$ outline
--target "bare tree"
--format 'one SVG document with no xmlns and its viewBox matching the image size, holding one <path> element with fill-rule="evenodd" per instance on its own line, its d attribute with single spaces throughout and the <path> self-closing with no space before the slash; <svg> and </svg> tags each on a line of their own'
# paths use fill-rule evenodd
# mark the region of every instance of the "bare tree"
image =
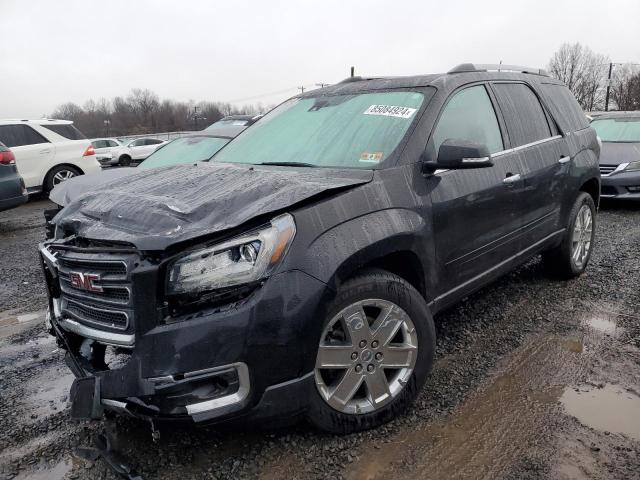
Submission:
<svg viewBox="0 0 640 480">
<path fill-rule="evenodd" d="M 618 110 L 626 111 L 633 110 L 640 110 L 640 69 L 636 66 L 628 65 L 624 65 L 616 68 L 612 79 L 611 92 L 611 97 Z"/>
<path fill-rule="evenodd" d="M 565 83 L 575 96 L 577 100 L 584 109 L 589 111 L 601 109 L 604 103 L 604 88 L 606 84 L 606 66 L 610 60 L 604 55 L 594 53 L 590 48 L 577 43 L 571 44 L 565 43 L 554 54 L 549 64 L 548 68 L 551 75 Z"/>
</svg>

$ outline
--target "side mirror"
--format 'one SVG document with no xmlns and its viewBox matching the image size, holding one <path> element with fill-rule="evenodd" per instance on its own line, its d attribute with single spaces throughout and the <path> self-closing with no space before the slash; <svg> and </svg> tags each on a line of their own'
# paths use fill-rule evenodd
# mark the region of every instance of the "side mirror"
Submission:
<svg viewBox="0 0 640 480">
<path fill-rule="evenodd" d="M 470 169 L 491 167 L 493 165 L 488 148 L 484 145 L 456 139 L 447 139 L 440 145 L 436 162 L 431 161 L 423 162 L 423 169 L 429 171 L 440 169 Z"/>
</svg>

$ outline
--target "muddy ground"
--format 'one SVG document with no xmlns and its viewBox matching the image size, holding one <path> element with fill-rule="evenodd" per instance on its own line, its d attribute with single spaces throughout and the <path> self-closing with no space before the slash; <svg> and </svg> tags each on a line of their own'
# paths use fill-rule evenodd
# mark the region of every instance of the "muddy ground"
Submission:
<svg viewBox="0 0 640 480">
<path fill-rule="evenodd" d="M 93 434 L 107 431 L 116 446 L 144 478 L 174 479 L 201 478 L 313 479 L 318 478 L 372 479 L 400 478 L 431 479 L 461 478 L 510 479 L 640 479 L 640 208 L 627 205 L 605 205 L 598 217 L 596 249 L 586 275 L 569 282 L 548 279 L 537 258 L 436 318 L 438 338 L 436 365 L 416 404 L 402 417 L 378 430 L 341 437 L 321 434 L 302 424 L 274 430 L 255 427 L 163 431 L 158 442 L 154 444 L 148 424 L 121 418 L 92 423 L 70 422 L 67 391 L 72 379 L 62 360 L 63 355 L 39 325 L 45 300 L 34 247 L 42 237 L 42 210 L 48 202 L 36 201 L 13 211 L 0 213 L 0 463 L 0 478 L 39 479 L 116 479 L 102 459 L 91 463 L 73 456 L 75 447 L 90 445 Z"/>
</svg>

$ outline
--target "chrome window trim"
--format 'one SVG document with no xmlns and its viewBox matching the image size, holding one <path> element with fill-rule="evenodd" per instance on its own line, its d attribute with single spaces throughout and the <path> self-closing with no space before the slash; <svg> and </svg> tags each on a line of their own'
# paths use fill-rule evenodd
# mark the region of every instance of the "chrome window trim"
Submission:
<svg viewBox="0 0 640 480">
<path fill-rule="evenodd" d="M 556 135 L 551 137 L 550 137 L 526 144 L 497 152 L 490 155 L 490 159 L 504 155 L 522 150 L 528 148 L 539 145 L 543 144 L 550 141 L 555 140 L 562 138 L 562 135 Z M 451 169 L 439 169 L 434 172 L 434 176 L 435 175 L 447 172 L 452 171 Z"/>
<path fill-rule="evenodd" d="M 134 344 L 135 339 L 134 335 L 115 333 L 96 329 L 89 327 L 69 318 L 63 318 L 57 321 L 61 328 L 79 335 L 83 337 L 92 339 L 97 341 L 100 343 L 108 345 L 131 348 Z"/>
<path fill-rule="evenodd" d="M 235 393 L 214 399 L 189 405 L 186 406 L 187 414 L 192 415 L 214 411 L 243 401 L 248 397 L 250 390 L 250 380 L 248 368 L 244 362 L 239 362 L 229 365 L 218 367 L 221 371 L 227 370 L 231 367 L 236 369 L 238 376 L 239 387 Z"/>
<path fill-rule="evenodd" d="M 495 153 L 491 155 L 492 158 L 510 153 L 516 152 L 524 149 L 543 144 L 550 141 L 555 140 L 562 138 L 562 135 L 554 135 L 556 136 L 549 137 L 522 145 L 501 151 Z"/>
</svg>

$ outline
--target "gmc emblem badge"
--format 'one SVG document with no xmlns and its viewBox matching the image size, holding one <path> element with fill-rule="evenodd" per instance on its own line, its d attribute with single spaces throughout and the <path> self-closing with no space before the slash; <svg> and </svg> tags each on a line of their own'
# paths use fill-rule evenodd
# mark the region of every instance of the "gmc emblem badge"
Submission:
<svg viewBox="0 0 640 480">
<path fill-rule="evenodd" d="M 70 272 L 69 275 L 71 285 L 75 288 L 92 292 L 96 292 L 98 293 L 103 292 L 103 288 L 93 282 L 100 280 L 100 275 L 96 274 L 85 273 L 79 272 Z"/>
</svg>

